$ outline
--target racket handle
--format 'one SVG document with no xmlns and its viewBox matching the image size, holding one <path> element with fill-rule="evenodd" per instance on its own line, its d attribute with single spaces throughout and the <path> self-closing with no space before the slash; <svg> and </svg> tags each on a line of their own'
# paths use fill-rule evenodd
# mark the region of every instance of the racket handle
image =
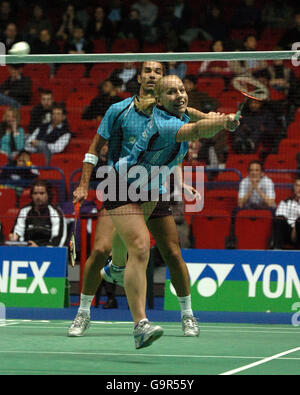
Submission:
<svg viewBox="0 0 300 395">
<path fill-rule="evenodd" d="M 241 110 L 238 110 L 235 115 L 235 120 L 239 121 L 238 120 L 240 119 L 241 115 Z"/>
<path fill-rule="evenodd" d="M 80 203 L 79 202 L 75 203 L 74 208 L 75 219 L 76 218 L 80 217 L 79 216 L 80 207 Z"/>
</svg>

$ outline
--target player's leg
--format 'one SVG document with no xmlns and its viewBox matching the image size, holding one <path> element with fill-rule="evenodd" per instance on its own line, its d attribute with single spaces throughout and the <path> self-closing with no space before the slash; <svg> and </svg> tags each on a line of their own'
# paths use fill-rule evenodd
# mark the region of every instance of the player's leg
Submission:
<svg viewBox="0 0 300 395">
<path fill-rule="evenodd" d="M 175 220 L 172 215 L 167 215 L 165 216 L 151 216 L 148 221 L 147 225 L 156 242 L 158 248 L 162 257 L 170 272 L 171 281 L 175 289 L 178 299 L 181 311 L 181 315 L 183 330 L 185 336 L 199 336 L 199 327 L 192 311 L 188 268 L 182 257 Z"/>
<path fill-rule="evenodd" d="M 147 319 L 145 310 L 147 282 L 146 277 L 146 271 L 149 259 L 150 249 L 150 241 L 149 232 L 144 219 L 143 210 L 148 211 L 148 207 L 152 205 L 151 203 L 146 203 L 142 206 L 135 204 L 130 204 L 110 210 L 111 217 L 116 229 L 123 241 L 128 251 L 128 258 L 125 271 L 124 280 L 124 286 L 129 306 L 135 326 L 134 333 L 136 348 L 140 348 L 148 346 L 155 340 L 161 336 L 163 332 L 160 327 L 151 325 Z"/>
<path fill-rule="evenodd" d="M 94 241 L 92 250 L 85 264 L 83 272 L 83 283 L 80 298 L 80 303 L 77 314 L 68 330 L 68 336 L 83 336 L 85 332 L 89 327 L 90 323 L 90 310 L 91 304 L 101 281 L 101 277 L 99 276 L 99 272 L 105 265 L 111 251 L 111 241 L 114 230 L 114 226 L 109 215 L 108 215 L 104 209 L 99 216 L 97 222 Z"/>
</svg>

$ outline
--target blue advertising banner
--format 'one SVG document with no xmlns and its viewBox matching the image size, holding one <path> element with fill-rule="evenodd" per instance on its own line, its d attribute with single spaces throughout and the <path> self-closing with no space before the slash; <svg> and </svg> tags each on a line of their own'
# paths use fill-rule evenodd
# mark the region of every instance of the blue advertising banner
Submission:
<svg viewBox="0 0 300 395">
<path fill-rule="evenodd" d="M 194 310 L 205 311 L 273 312 L 291 312 L 294 303 L 299 302 L 300 296 L 300 251 L 281 251 L 269 250 L 265 251 L 249 250 L 197 250 L 182 250 L 183 257 L 189 269 L 191 292 Z M 169 271 L 167 270 L 165 289 L 165 310 L 179 310 L 175 291 L 171 283 Z"/>
<path fill-rule="evenodd" d="M 65 303 L 65 298 L 67 275 L 67 248 L 43 247 L 0 247 L 0 302 L 5 304 L 8 307 L 64 307 Z"/>
</svg>

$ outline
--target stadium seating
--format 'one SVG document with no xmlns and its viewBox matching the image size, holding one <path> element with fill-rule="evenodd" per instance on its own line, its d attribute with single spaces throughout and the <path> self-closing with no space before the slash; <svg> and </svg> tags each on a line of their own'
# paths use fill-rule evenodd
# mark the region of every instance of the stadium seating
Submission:
<svg viewBox="0 0 300 395">
<path fill-rule="evenodd" d="M 222 78 L 202 78 L 202 77 L 197 79 L 197 89 L 200 91 L 205 92 L 209 95 L 213 97 L 217 97 L 223 92 L 224 86 L 224 79 Z"/>
<path fill-rule="evenodd" d="M 237 190 L 232 190 L 228 189 L 222 190 L 218 189 L 216 190 L 212 190 L 208 191 L 205 195 L 204 207 L 206 208 L 210 208 L 221 209 L 226 210 L 229 214 L 236 207 L 237 203 L 237 194 L 238 194 Z"/>
<path fill-rule="evenodd" d="M 228 211 L 220 209 L 204 209 L 203 211 L 193 216 L 192 223 L 192 234 L 194 238 L 194 247 L 201 249 L 225 249 L 225 238 L 229 235 L 231 218 Z"/>
<path fill-rule="evenodd" d="M 237 213 L 236 217 L 235 228 L 235 232 L 237 239 L 237 249 L 268 249 L 268 242 L 271 236 L 272 228 L 272 214 L 270 210 L 242 210 Z"/>
<path fill-rule="evenodd" d="M 8 209 L 16 206 L 16 194 L 14 189 L 10 188 L 1 188 L 0 191 L 0 215 L 4 215 L 7 213 Z"/>
<path fill-rule="evenodd" d="M 2 223 L 3 227 L 3 233 L 6 241 L 7 239 L 8 241 L 8 237 L 9 233 L 11 233 L 12 228 L 14 225 L 17 214 L 18 216 L 19 209 L 14 207 L 10 207 L 12 208 L 8 208 L 7 212 L 4 214 L 0 214 L 0 222 Z"/>
</svg>

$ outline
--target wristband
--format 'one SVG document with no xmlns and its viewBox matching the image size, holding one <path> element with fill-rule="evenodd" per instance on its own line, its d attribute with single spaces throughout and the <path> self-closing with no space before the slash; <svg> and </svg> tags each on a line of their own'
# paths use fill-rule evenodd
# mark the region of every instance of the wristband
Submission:
<svg viewBox="0 0 300 395">
<path fill-rule="evenodd" d="M 98 157 L 95 155 L 94 154 L 86 153 L 83 161 L 85 163 L 89 163 L 95 166 L 97 165 L 98 161 Z"/>
</svg>

